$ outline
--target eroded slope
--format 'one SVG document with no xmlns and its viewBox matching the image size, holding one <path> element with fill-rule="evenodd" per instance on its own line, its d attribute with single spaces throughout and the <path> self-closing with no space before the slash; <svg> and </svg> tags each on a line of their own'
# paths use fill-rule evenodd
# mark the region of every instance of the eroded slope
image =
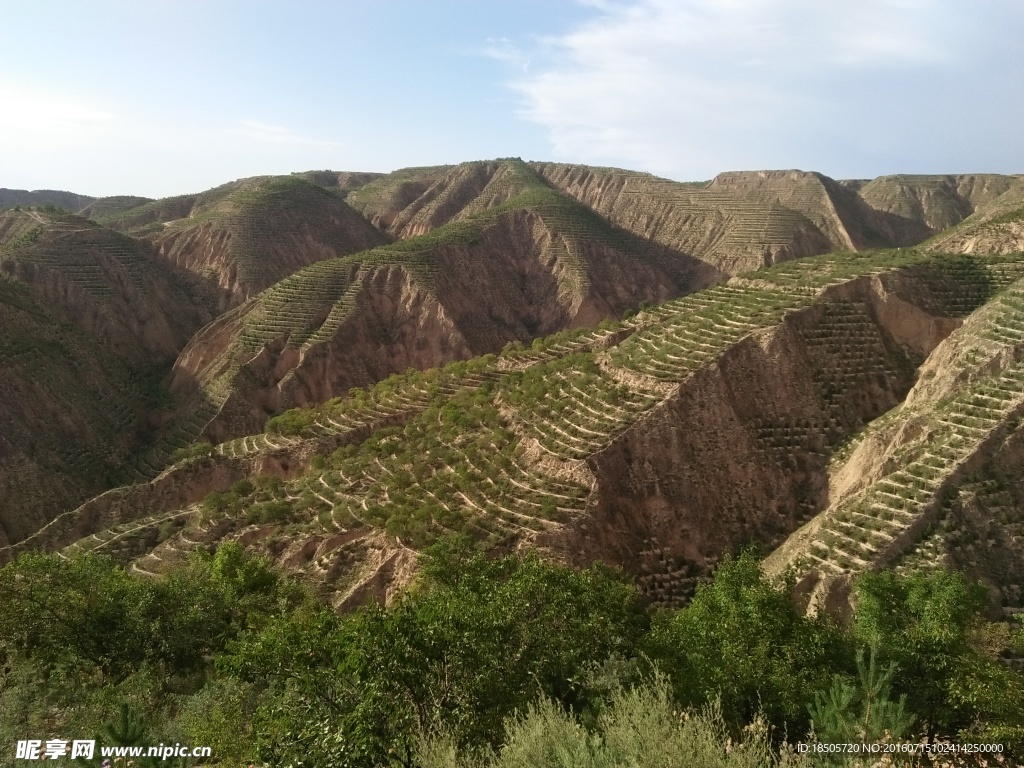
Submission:
<svg viewBox="0 0 1024 768">
<path fill-rule="evenodd" d="M 955 225 L 1017 183 L 1015 177 L 991 175 L 882 177 L 869 182 L 838 182 L 821 174 L 795 170 L 722 173 L 706 184 L 683 184 L 635 172 L 548 163 L 534 165 L 550 183 L 587 204 L 620 227 L 665 244 L 713 264 L 730 273 L 827 251 L 916 245 L 942 229 Z"/>
<path fill-rule="evenodd" d="M 187 460 L 153 483 L 95 499 L 32 545 L 64 546 L 89 530 L 85 520 L 107 530 L 75 546 L 105 549 L 113 542 L 135 557 L 164 540 L 134 566 L 152 573 L 170 567 L 191 548 L 235 537 L 311 580 L 339 607 L 386 594 L 412 570 L 416 548 L 449 531 L 467 531 L 490 547 L 539 546 L 560 559 L 581 563 L 603 558 L 637 575 L 653 600 L 673 604 L 684 600 L 721 554 L 753 541 L 778 543 L 829 504 L 829 458 L 838 445 L 903 399 L 914 383 L 915 369 L 969 314 L 1011 277 L 1017 262 L 941 257 L 906 251 L 839 255 L 781 265 L 663 305 L 628 322 L 563 337 L 465 367 L 396 377 L 366 393 L 271 421 L 272 432 L 227 443 L 211 454 Z M 179 500 L 200 477 L 204 489 L 224 491 L 246 471 L 270 476 L 198 505 Z"/>
<path fill-rule="evenodd" d="M 144 411 L 153 405 L 153 382 L 142 371 L 134 370 L 106 346 L 52 312 L 25 284 L 0 275 L 0 539 L 4 543 L 22 540 L 50 520 L 54 509 L 73 507 L 106 488 L 129 481 L 123 469 L 132 462 L 132 452 L 145 428 Z"/>
<path fill-rule="evenodd" d="M 544 186 L 522 163 L 508 162 L 492 174 L 494 191 L 505 201 L 421 235 L 350 257 L 320 262 L 297 273 L 205 328 L 183 352 L 176 365 L 172 389 L 186 399 L 198 392 L 217 411 L 204 433 L 217 442 L 260 428 L 267 415 L 292 406 L 312 404 L 409 368 L 423 369 L 500 350 L 508 342 L 524 342 L 565 329 L 596 325 L 601 319 L 619 316 L 640 302 L 659 302 L 714 281 L 720 274 L 700 263 L 613 229 L 592 212 Z"/>
<path fill-rule="evenodd" d="M 222 307 L 234 306 L 304 266 L 315 262 L 379 246 L 388 239 L 345 203 L 340 196 L 298 176 L 246 178 L 194 196 L 184 196 L 157 201 L 102 219 L 105 224 L 151 241 L 162 258 L 211 282 L 223 293 Z"/>
<path fill-rule="evenodd" d="M 900 408 L 866 429 L 847 461 L 833 467 L 829 508 L 793 536 L 768 559 L 769 566 L 775 573 L 792 567 L 802 579 L 812 606 L 841 606 L 852 576 L 865 570 L 899 563 L 905 559 L 936 559 L 943 551 L 949 564 L 964 565 L 990 580 L 1000 603 L 1019 600 L 1022 561 L 1011 545 L 1018 533 L 1019 507 L 1014 506 L 1015 473 L 1005 474 L 1005 465 L 1016 455 L 1020 417 L 1024 412 L 1024 282 L 1017 280 L 971 317 L 935 350 L 921 370 L 919 380 Z M 1005 556 L 984 564 L 956 544 L 958 537 L 976 535 L 980 527 L 995 550 L 997 538 Z M 1008 483 L 992 483 L 1003 476 Z"/>
<path fill-rule="evenodd" d="M 935 237 L 929 244 L 931 250 L 966 253 L 991 253 L 1010 254 L 1024 251 L 1024 180 L 1016 176 L 1014 185 L 982 207 L 956 227 Z"/>
</svg>

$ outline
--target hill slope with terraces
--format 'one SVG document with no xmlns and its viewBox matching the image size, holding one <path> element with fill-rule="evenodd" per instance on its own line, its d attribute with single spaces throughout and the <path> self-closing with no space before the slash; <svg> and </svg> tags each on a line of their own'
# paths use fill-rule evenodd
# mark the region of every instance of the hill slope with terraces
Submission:
<svg viewBox="0 0 1024 768">
<path fill-rule="evenodd" d="M 200 279 L 159 259 L 149 245 L 75 215 L 42 210 L 0 212 L 0 314 L 0 454 L 0 537 L 17 542 L 61 512 L 108 488 L 151 477 L 158 468 L 145 462 L 170 415 L 172 400 L 163 381 L 181 347 L 214 316 L 218 298 Z"/>
<path fill-rule="evenodd" d="M 180 348 L 210 318 L 209 301 L 185 276 L 159 262 L 145 245 L 74 215 L 36 211 L 12 211 L 0 214 L 0 453 L 0 537 L 19 540 L 52 518 L 56 510 L 81 503 L 86 497 L 131 479 L 136 452 L 143 450 L 163 400 L 159 382 Z"/>
<path fill-rule="evenodd" d="M 963 351 L 957 339 L 1009 305 L 1020 273 L 1022 178 L 1006 176 L 894 176 L 843 182 L 800 171 L 731 172 L 706 183 L 683 184 L 633 172 L 509 159 L 374 174 L 324 171 L 240 180 L 204 193 L 152 201 L 128 197 L 89 199 L 80 216 L 36 209 L 0 214 L 2 361 L 0 558 L 34 547 L 110 552 L 148 574 L 174 567 L 189 549 L 235 538 L 302 574 L 339 607 L 387 595 L 413 573 L 419 548 L 449 531 L 467 532 L 489 548 L 537 547 L 566 563 L 612 562 L 635 574 L 652 600 L 670 606 L 685 601 L 722 554 L 754 542 L 771 551 L 771 569 L 797 568 L 810 605 L 840 605 L 852 574 L 885 563 L 955 563 L 989 581 L 994 601 L 1017 606 L 1023 565 L 1017 562 L 1020 446 L 1013 398 L 1016 320 L 971 333 L 1005 345 Z M 951 448 L 915 454 L 922 434 Z"/>
<path fill-rule="evenodd" d="M 375 247 L 389 239 L 325 187 L 295 176 L 245 178 L 199 194 L 153 201 L 101 217 L 99 221 L 112 228 L 151 242 L 163 259 L 208 281 L 223 293 L 222 308 L 234 306 L 308 264 Z M 334 175 L 335 189 L 340 184 Z"/>
<path fill-rule="evenodd" d="M 617 226 L 698 257 L 732 274 L 789 259 L 835 250 L 912 246 L 984 208 L 1020 181 L 1018 177 L 993 175 L 935 176 L 888 176 L 869 181 L 836 181 L 822 174 L 796 170 L 723 173 L 705 184 L 684 184 L 636 172 L 569 165 L 541 163 L 533 165 L 554 187 L 578 198 Z"/>
<path fill-rule="evenodd" d="M 846 578 L 862 569 L 948 556 L 979 567 L 998 604 L 1019 605 L 1020 570 L 1013 557 L 994 559 L 990 554 L 1012 548 L 1019 534 L 1019 416 L 1022 394 L 1016 364 L 1024 344 L 1024 325 L 1016 316 L 1024 261 L 1018 256 L 939 255 L 907 250 L 822 255 L 752 272 L 594 330 L 564 332 L 532 345 L 442 368 L 393 376 L 373 388 L 273 419 L 267 431 L 202 449 L 148 484 L 112 491 L 63 516 L 22 546 L 113 552 L 147 574 L 174 568 L 191 548 L 234 539 L 268 554 L 281 566 L 305 577 L 339 608 L 390 595 L 412 575 L 418 549 L 448 532 L 467 532 L 488 548 L 538 547 L 560 561 L 584 564 L 600 558 L 634 574 L 652 601 L 670 606 L 685 602 L 722 554 L 755 542 L 771 550 L 770 568 L 800 568 L 807 594 L 822 606 L 839 601 Z"/>
<path fill-rule="evenodd" d="M 510 342 L 524 342 L 568 328 L 591 327 L 608 317 L 618 317 L 642 302 L 656 303 L 713 282 L 721 274 L 697 260 L 614 229 L 588 209 L 547 187 L 524 163 L 507 161 L 473 164 L 446 173 L 448 179 L 465 176 L 484 186 L 452 220 L 413 236 L 407 224 L 396 230 L 404 240 L 347 257 L 322 261 L 298 271 L 204 329 L 182 353 L 175 367 L 172 390 L 185 396 L 196 392 L 203 408 L 215 401 L 218 413 L 204 433 L 217 442 L 260 428 L 268 415 L 296 405 L 309 405 L 410 368 L 424 369 L 497 351 Z M 371 182 L 349 197 L 367 193 L 376 182 Z"/>
</svg>

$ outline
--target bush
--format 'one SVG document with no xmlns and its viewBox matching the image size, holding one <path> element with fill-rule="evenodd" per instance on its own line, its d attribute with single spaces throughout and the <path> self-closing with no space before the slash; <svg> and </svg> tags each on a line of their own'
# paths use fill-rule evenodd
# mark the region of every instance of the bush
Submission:
<svg viewBox="0 0 1024 768">
<path fill-rule="evenodd" d="M 586 704 L 582 674 L 588 664 L 614 653 L 632 653 L 647 625 L 647 616 L 636 590 L 603 568 L 573 571 L 543 562 L 536 555 L 489 560 L 461 541 L 427 552 L 422 585 L 387 610 L 372 606 L 340 620 L 327 609 L 298 622 L 286 619 L 247 639 L 229 663 L 251 682 L 271 680 L 274 705 L 261 710 L 260 718 L 296 735 L 290 744 L 261 740 L 262 758 L 276 764 L 301 758 L 311 765 L 379 765 L 393 756 L 411 756 L 416 730 L 445 725 L 461 745 L 495 743 L 502 735 L 504 718 L 527 707 L 539 691 L 564 705 L 579 708 Z"/>
<path fill-rule="evenodd" d="M 265 425 L 265 432 L 269 434 L 278 434 L 286 436 L 297 436 L 308 430 L 315 420 L 317 411 L 310 409 L 294 408 L 268 420 Z"/>
<path fill-rule="evenodd" d="M 671 687 L 664 678 L 657 678 L 633 690 L 617 690 L 592 731 L 585 728 L 558 704 L 548 699 L 541 699 L 506 721 L 504 743 L 497 752 L 460 751 L 456 739 L 444 731 L 420 736 L 416 746 L 418 764 L 425 768 L 564 768 L 612 768 L 616 766 L 631 766 L 635 768 L 669 768 L 673 766 L 700 766 L 704 768 L 769 768 L 780 765 L 797 766 L 807 763 L 786 750 L 781 755 L 773 749 L 768 726 L 758 718 L 744 729 L 742 740 L 734 741 L 718 706 L 713 702 L 696 712 L 683 715 L 677 711 L 671 696 Z"/>
<path fill-rule="evenodd" d="M 813 691 L 826 689 L 834 672 L 848 670 L 851 652 L 840 628 L 825 618 L 808 619 L 797 609 L 790 584 L 780 588 L 763 577 L 757 557 L 748 552 L 737 558 L 724 557 L 712 583 L 699 588 L 690 606 L 660 618 L 648 642 L 648 651 L 672 679 L 678 701 L 688 708 L 700 707 L 720 695 L 723 717 L 737 728 L 752 721 L 761 711 L 780 730 L 787 727 L 794 733 L 804 733 L 809 725 L 807 706 L 813 702 Z"/>
<path fill-rule="evenodd" d="M 895 692 L 906 696 L 908 708 L 918 715 L 929 734 L 953 737 L 962 732 L 990 732 L 997 726 L 1002 739 L 1024 747 L 1024 680 L 976 647 L 974 634 L 982 623 L 981 613 L 986 603 L 986 592 L 980 584 L 972 584 L 960 573 L 940 571 L 900 576 L 892 572 L 867 573 L 856 584 L 857 609 L 852 631 L 859 642 L 876 646 L 882 658 L 899 666 L 892 685 Z"/>
</svg>

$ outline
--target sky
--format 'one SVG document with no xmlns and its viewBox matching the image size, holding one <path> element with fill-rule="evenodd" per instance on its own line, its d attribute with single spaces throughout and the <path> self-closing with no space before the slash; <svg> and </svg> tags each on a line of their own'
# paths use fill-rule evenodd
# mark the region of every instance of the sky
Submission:
<svg viewBox="0 0 1024 768">
<path fill-rule="evenodd" d="M 241 177 L 316 169 L 379 171 L 507 156 L 628 168 L 683 181 L 707 180 L 722 171 L 785 168 L 819 171 L 836 178 L 867 178 L 890 173 L 1024 173 L 1024 0 L 862 0 L 836 3 L 817 0 L 282 0 L 9 0 L 0 6 L 0 188 L 64 189 L 95 196 L 129 194 L 157 197 L 199 191 Z"/>
</svg>

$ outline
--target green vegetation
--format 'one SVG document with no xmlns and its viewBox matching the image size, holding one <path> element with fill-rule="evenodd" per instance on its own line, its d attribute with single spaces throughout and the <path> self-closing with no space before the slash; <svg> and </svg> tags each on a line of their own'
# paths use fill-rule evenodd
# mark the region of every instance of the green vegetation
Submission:
<svg viewBox="0 0 1024 768">
<path fill-rule="evenodd" d="M 666 681 L 656 676 L 652 682 L 632 687 L 615 687 L 591 728 L 587 728 L 551 699 L 542 699 L 508 721 L 500 749 L 460 750 L 455 739 L 446 731 L 422 737 L 415 752 L 422 768 L 563 768 L 568 765 L 584 768 L 692 766 L 711 768 L 768 768 L 809 765 L 810 759 L 798 757 L 788 744 L 776 750 L 769 727 L 760 719 L 745 727 L 739 738 L 735 738 L 714 702 L 681 717 Z"/>
<path fill-rule="evenodd" d="M 1018 362 L 998 371 L 982 366 L 1001 350 L 1016 348 L 1024 331 L 1024 287 L 1019 280 L 995 295 L 985 308 L 969 317 L 960 332 L 974 343 L 946 367 L 960 370 L 966 384 L 924 411 L 891 417 L 872 425 L 867 432 L 880 432 L 890 428 L 894 418 L 913 423 L 926 432 L 917 440 L 905 446 L 898 466 L 840 508 L 829 513 L 805 550 L 802 565 L 832 572 L 861 571 L 892 548 L 900 536 L 938 506 L 955 482 L 955 472 L 1020 407 L 1024 368 Z M 957 271 L 973 273 L 973 267 Z"/>
<path fill-rule="evenodd" d="M 291 614 L 312 606 L 311 600 L 300 590 L 243 553 L 237 545 L 225 545 L 213 557 L 197 556 L 186 569 L 158 582 L 132 576 L 103 557 L 87 556 L 65 560 L 57 556 L 29 553 L 0 570 L 0 661 L 0 736 L 9 744 L 26 734 L 45 733 L 49 736 L 100 733 L 101 742 L 113 743 L 102 735 L 125 716 L 143 726 L 136 735 L 144 743 L 181 740 L 189 709 L 178 705 L 204 688 L 212 671 L 210 659 L 246 631 L 265 625 L 274 615 Z"/>
<path fill-rule="evenodd" d="M 511 374 L 502 379 L 501 400 L 516 409 L 516 421 L 526 435 L 533 437 L 554 455 L 569 458 L 583 458 L 600 449 L 660 398 L 655 393 L 636 391 L 618 383 L 596 365 L 593 353 L 577 353 L 532 366 L 520 373 Z"/>
<path fill-rule="evenodd" d="M 893 661 L 884 670 L 879 667 L 876 647 L 872 646 L 869 661 L 865 662 L 865 648 L 857 651 L 857 681 L 852 685 L 840 675 L 834 675 L 832 688 L 826 692 L 816 691 L 814 704 L 809 707 L 817 739 L 827 743 L 881 742 L 886 739 L 896 741 L 906 739 L 916 718 L 906 711 L 906 693 L 894 700 L 891 695 L 892 680 L 899 666 Z"/>
<path fill-rule="evenodd" d="M 340 617 L 230 543 L 212 555 L 196 554 L 185 569 L 160 580 L 135 577 L 102 558 L 27 554 L 0 570 L 0 737 L 10 742 L 27 733 L 99 733 L 103 743 L 172 741 L 211 745 L 219 765 L 371 766 L 562 765 L 557 755 L 575 755 L 573 766 L 668 765 L 656 756 L 705 755 L 703 766 L 799 765 L 783 741 L 805 741 L 812 726 L 819 738 L 877 739 L 881 727 L 910 740 L 922 734 L 1024 747 L 1024 679 L 995 659 L 1010 637 L 980 619 L 978 589 L 957 574 L 863 576 L 857 585 L 858 609 L 851 627 L 803 617 L 794 606 L 792 586 L 766 583 L 753 555 L 723 560 L 713 583 L 701 587 L 689 608 L 652 614 L 624 578 L 598 565 L 580 572 L 545 562 L 535 555 L 488 558 L 463 539 L 445 539 L 424 553 L 418 582 L 388 608 L 373 605 Z M 231 493 L 258 494 L 258 484 L 241 484 Z"/>
<path fill-rule="evenodd" d="M 811 303 L 812 296 L 800 292 L 766 289 L 762 287 L 729 284 L 716 286 L 660 306 L 648 313 L 659 321 L 638 331 L 612 350 L 611 359 L 618 365 L 633 371 L 667 381 L 679 381 L 690 373 L 715 359 L 730 346 L 755 330 L 776 324 L 786 312 L 798 309 Z"/>
<path fill-rule="evenodd" d="M 268 420 L 264 430 L 269 434 L 308 437 L 322 434 L 341 434 L 362 427 L 377 425 L 384 420 L 405 414 L 412 415 L 421 411 L 431 404 L 439 404 L 457 392 L 472 389 L 497 375 L 494 355 L 485 355 L 468 361 L 455 361 L 442 367 L 425 370 L 410 369 L 400 374 L 393 374 L 367 390 L 353 388 L 345 398 L 333 398 L 314 408 L 294 408 Z"/>
<path fill-rule="evenodd" d="M 173 464 L 195 458 L 206 457 L 212 455 L 214 448 L 212 444 L 204 441 L 200 441 L 189 446 L 177 449 L 172 452 L 169 460 Z"/>
</svg>

